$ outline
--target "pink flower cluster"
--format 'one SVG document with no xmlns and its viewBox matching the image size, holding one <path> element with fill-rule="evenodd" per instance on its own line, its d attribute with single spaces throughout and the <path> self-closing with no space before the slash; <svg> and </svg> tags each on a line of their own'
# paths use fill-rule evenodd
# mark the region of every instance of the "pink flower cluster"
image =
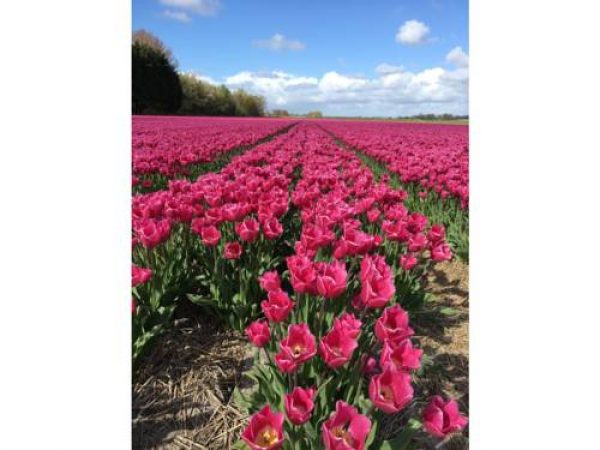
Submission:
<svg viewBox="0 0 600 450">
<path fill-rule="evenodd" d="M 422 350 L 411 341 L 414 333 L 398 292 L 404 292 L 423 276 L 430 264 L 452 258 L 443 225 L 431 224 L 426 216 L 406 209 L 407 192 L 392 187 L 385 176 L 376 181 L 372 173 L 353 152 L 339 147 L 327 133 L 309 122 L 296 125 L 290 131 L 237 156 L 219 172 L 202 175 L 194 181 L 171 180 L 167 190 L 132 197 L 132 242 L 136 264 L 132 270 L 132 284 L 154 286 L 164 281 L 164 267 L 168 267 L 168 276 L 180 270 L 178 282 L 190 271 L 218 267 L 236 268 L 235 274 L 254 282 L 254 291 L 241 283 L 232 287 L 237 297 L 224 300 L 250 304 L 240 328 L 261 315 L 244 329 L 249 341 L 268 355 L 271 383 L 286 381 L 285 391 L 277 391 L 286 413 L 273 411 L 274 401 L 254 414 L 241 437 L 251 449 L 280 449 L 289 435 L 284 429 L 286 419 L 297 428 L 311 421 L 326 449 L 363 449 L 375 416 L 359 413 L 357 395 L 361 395 L 382 413 L 391 414 L 414 409 L 413 373 L 421 367 Z M 162 131 L 164 139 L 152 135 L 154 128 L 141 124 L 139 138 L 144 144 L 156 141 L 156 148 L 180 138 L 195 145 L 162 157 L 157 149 L 157 165 L 150 169 L 142 164 L 141 170 L 170 170 L 188 162 L 187 152 L 208 155 L 193 137 L 198 130 L 184 121 Z M 425 430 L 439 438 L 462 429 L 467 423 L 454 401 L 434 397 L 423 413 Z M 318 399 L 327 375 L 346 390 L 345 397 Z M 205 271 L 200 278 L 209 280 L 212 299 L 218 301 L 220 281 L 228 275 L 222 271 Z M 149 308 L 138 308 L 134 320 L 141 320 Z M 278 251 L 283 243 L 289 251 L 286 255 Z M 326 127 L 335 127 L 336 122 L 326 122 Z M 280 128 L 285 122 L 273 121 Z M 314 416 L 324 418 L 316 424 Z"/>
<path fill-rule="evenodd" d="M 306 135 L 305 146 L 311 150 L 300 155 L 301 176 L 291 196 L 292 203 L 300 211 L 301 227 L 294 254 L 286 259 L 287 270 L 294 297 L 282 288 L 283 283 L 277 271 L 267 271 L 260 278 L 260 286 L 267 292 L 260 308 L 267 319 L 254 322 L 245 330 L 249 340 L 269 354 L 273 350 L 273 367 L 284 376 L 300 380 L 317 368 L 340 378 L 355 366 L 368 381 L 367 394 L 373 407 L 387 414 L 394 414 L 407 409 L 413 402 L 414 393 L 412 382 L 413 373 L 420 368 L 423 351 L 413 345 L 408 313 L 396 302 L 395 269 L 387 261 L 391 255 L 396 261 L 397 268 L 407 272 L 428 260 L 439 261 L 450 259 L 452 253 L 445 241 L 445 229 L 439 225 L 430 225 L 426 216 L 408 211 L 404 206 L 405 192 L 392 189 L 385 180 L 375 183 L 372 174 L 355 155 L 334 145 L 330 137 L 315 128 L 299 127 Z M 371 427 L 371 420 L 346 401 L 338 400 L 331 415 L 321 426 L 320 438 L 326 449 L 363 449 Z M 283 417 L 275 413 L 267 426 L 263 422 L 268 410 L 264 409 L 252 417 L 243 437 L 251 448 L 280 448 Z M 298 426 L 310 421 L 320 386 L 304 387 L 296 383 L 285 396 L 285 414 L 291 423 Z M 425 411 L 425 430 L 438 437 L 461 429 L 467 422 L 453 414 L 453 401 L 441 404 L 435 400 Z M 322 319 L 341 305 L 347 305 L 332 318 L 329 326 Z M 363 334 L 374 337 L 373 341 L 360 342 Z M 310 311 L 306 320 L 303 311 Z M 352 287 L 356 279 L 359 287 Z"/>
<path fill-rule="evenodd" d="M 329 120 L 323 122 L 324 127 L 346 143 L 385 165 L 392 172 L 398 174 L 403 182 L 413 182 L 425 189 L 422 193 L 423 198 L 427 195 L 427 190 L 434 190 L 443 198 L 450 196 L 457 197 L 465 208 L 468 204 L 469 194 L 468 161 L 469 157 L 468 126 L 452 125 L 359 121 L 343 121 Z"/>
<path fill-rule="evenodd" d="M 170 177 L 180 173 L 186 173 L 186 165 L 212 162 L 219 154 L 234 149 L 254 144 L 261 139 L 273 134 L 292 124 L 290 120 L 280 119 L 185 117 L 159 116 L 134 116 L 132 123 L 132 159 L 134 176 L 152 173 L 158 173 Z"/>
</svg>

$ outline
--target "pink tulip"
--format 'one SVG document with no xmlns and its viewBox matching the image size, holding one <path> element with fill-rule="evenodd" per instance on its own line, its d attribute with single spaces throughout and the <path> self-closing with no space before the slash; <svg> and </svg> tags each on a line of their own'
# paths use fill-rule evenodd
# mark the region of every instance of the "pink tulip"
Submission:
<svg viewBox="0 0 600 450">
<path fill-rule="evenodd" d="M 162 220 L 156 221 L 147 219 L 137 231 L 138 236 L 144 247 L 151 249 L 152 248 L 167 240 L 170 233 L 170 222 L 167 220 Z"/>
<path fill-rule="evenodd" d="M 335 257 L 340 258 L 347 256 L 351 256 L 368 253 L 375 245 L 375 237 L 354 228 L 345 229 L 342 239 L 338 242 L 336 250 Z"/>
<path fill-rule="evenodd" d="M 452 259 L 452 252 L 450 246 L 444 242 L 440 242 L 435 245 L 431 250 L 431 259 L 437 262 L 444 261 L 448 261 Z"/>
<path fill-rule="evenodd" d="M 418 261 L 416 257 L 413 254 L 409 253 L 405 254 L 400 257 L 399 263 L 403 270 L 408 271 L 409 271 L 416 266 Z"/>
<path fill-rule="evenodd" d="M 348 334 L 351 338 L 356 339 L 359 335 L 362 323 L 354 314 L 350 313 L 344 313 L 334 320 L 333 327 L 335 329 L 340 329 L 344 333 Z"/>
<path fill-rule="evenodd" d="M 366 255 L 361 262 L 360 276 L 361 284 L 360 298 L 362 305 L 371 308 L 381 308 L 391 299 L 395 292 L 394 279 L 391 269 L 386 263 L 384 257 L 377 255 L 374 256 Z"/>
<path fill-rule="evenodd" d="M 221 238 L 221 233 L 216 227 L 211 225 L 212 226 L 206 226 L 201 229 L 200 234 L 203 244 L 207 246 L 214 246 L 218 243 Z"/>
<path fill-rule="evenodd" d="M 229 242 L 225 244 L 224 249 L 224 258 L 227 259 L 232 260 L 239 259 L 243 251 L 243 249 L 239 242 Z"/>
<path fill-rule="evenodd" d="M 427 245 L 427 239 L 425 235 L 419 233 L 414 235 L 409 239 L 408 244 L 408 248 L 409 252 L 419 252 L 425 249 Z"/>
<path fill-rule="evenodd" d="M 423 351 L 420 349 L 413 348 L 410 339 L 406 339 L 396 344 L 392 341 L 387 340 L 384 343 L 380 358 L 382 367 L 385 367 L 389 365 L 399 371 L 406 371 L 415 370 L 420 367 L 420 362 Z"/>
<path fill-rule="evenodd" d="M 288 326 L 288 334 L 279 344 L 280 351 L 275 357 L 276 364 L 281 371 L 285 373 L 290 373 L 295 371 L 299 366 L 313 357 L 316 353 L 316 347 L 315 338 L 312 334 L 307 324 L 302 323 Z"/>
<path fill-rule="evenodd" d="M 442 438 L 454 432 L 460 431 L 468 424 L 468 418 L 460 414 L 457 402 L 452 399 L 445 402 L 441 396 L 436 395 L 431 398 L 429 404 L 425 409 L 423 415 L 423 424 L 425 429 L 432 435 L 436 437 Z"/>
<path fill-rule="evenodd" d="M 272 217 L 264 221 L 262 225 L 265 237 L 270 240 L 276 239 L 278 237 L 283 233 L 283 227 L 279 221 L 276 217 Z"/>
<path fill-rule="evenodd" d="M 289 420 L 295 425 L 302 425 L 310 419 L 314 408 L 314 399 L 317 391 L 313 388 L 309 388 L 305 389 L 300 387 L 295 387 L 291 394 L 286 394 L 284 400 L 286 413 Z"/>
<path fill-rule="evenodd" d="M 241 219 L 245 213 L 243 207 L 240 203 L 229 203 L 222 206 L 221 211 L 224 220 L 231 222 Z"/>
<path fill-rule="evenodd" d="M 152 274 L 152 270 L 147 268 L 142 268 L 132 264 L 132 288 L 145 283 L 150 279 Z"/>
<path fill-rule="evenodd" d="M 345 264 L 339 261 L 335 261 L 329 264 L 320 262 L 315 264 L 316 270 L 317 270 L 316 283 L 317 290 L 320 295 L 327 299 L 332 299 L 337 297 L 343 293 L 346 289 L 347 275 Z"/>
<path fill-rule="evenodd" d="M 432 244 L 437 243 L 445 239 L 445 229 L 443 225 L 438 224 L 434 224 L 430 229 L 429 233 L 427 234 L 427 238 Z"/>
<path fill-rule="evenodd" d="M 410 232 L 414 234 L 419 233 L 427 226 L 428 221 L 427 217 L 417 212 L 413 212 L 408 218 L 407 227 Z"/>
<path fill-rule="evenodd" d="M 246 242 L 251 243 L 255 241 L 259 234 L 260 230 L 259 222 L 254 219 L 247 219 L 243 221 L 236 224 L 235 227 L 236 232 L 242 241 Z"/>
<path fill-rule="evenodd" d="M 262 347 L 267 344 L 270 340 L 271 336 L 269 325 L 266 321 L 257 320 L 251 323 L 245 330 L 245 332 L 250 342 L 257 347 Z"/>
<path fill-rule="evenodd" d="M 395 370 L 390 364 L 384 368 L 382 373 L 371 378 L 369 386 L 369 397 L 375 407 L 389 414 L 396 413 L 403 409 L 413 399 L 413 389 L 411 385 L 411 377 L 408 373 Z"/>
<path fill-rule="evenodd" d="M 322 440 L 326 450 L 365 450 L 365 441 L 371 430 L 371 421 L 365 416 L 361 414 L 353 407 L 339 399 L 336 404 L 336 409 L 322 425 Z"/>
<path fill-rule="evenodd" d="M 319 342 L 319 354 L 327 365 L 333 369 L 341 367 L 349 361 L 358 345 L 354 332 L 352 330 L 344 329 L 342 325 L 334 328 Z"/>
<path fill-rule="evenodd" d="M 243 432 L 241 437 L 252 450 L 276 450 L 282 447 L 284 440 L 283 426 L 284 418 L 283 413 L 273 413 L 269 405 L 267 405 L 260 411 L 252 416 L 248 425 Z"/>
<path fill-rule="evenodd" d="M 373 208 L 367 212 L 367 219 L 369 222 L 370 223 L 375 223 L 379 218 L 381 214 L 381 211 L 375 208 Z"/>
<path fill-rule="evenodd" d="M 409 318 L 408 314 L 400 305 L 396 304 L 396 305 L 386 308 L 381 317 L 375 322 L 375 334 L 382 343 L 388 339 L 392 341 L 398 342 L 412 336 L 414 333 L 413 329 L 409 326 Z"/>
<path fill-rule="evenodd" d="M 262 289 L 268 292 L 274 290 L 281 289 L 281 280 L 279 275 L 277 271 L 268 271 L 263 274 L 259 279 L 260 285 Z"/>
<path fill-rule="evenodd" d="M 316 276 L 317 274 L 313 262 L 305 256 L 294 255 L 286 259 L 288 269 L 289 269 L 292 287 L 296 293 L 303 293 L 316 294 Z"/>
<path fill-rule="evenodd" d="M 278 323 L 286 320 L 290 312 L 293 308 L 295 304 L 284 291 L 280 289 L 276 289 L 268 292 L 268 300 L 263 300 L 260 304 L 265 315 L 270 321 Z"/>
</svg>

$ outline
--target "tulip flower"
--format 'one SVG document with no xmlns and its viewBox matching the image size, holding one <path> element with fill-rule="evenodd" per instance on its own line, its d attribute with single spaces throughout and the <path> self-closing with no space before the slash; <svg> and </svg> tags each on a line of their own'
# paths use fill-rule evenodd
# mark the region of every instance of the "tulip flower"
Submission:
<svg viewBox="0 0 600 450">
<path fill-rule="evenodd" d="M 379 218 L 381 214 L 381 211 L 375 208 L 372 209 L 368 211 L 367 212 L 367 219 L 369 223 L 375 223 Z"/>
<path fill-rule="evenodd" d="M 161 220 L 157 221 L 151 220 L 145 220 L 137 230 L 137 234 L 144 247 L 151 249 L 168 239 L 170 232 L 170 222 L 167 220 Z"/>
<path fill-rule="evenodd" d="M 264 234 L 266 239 L 271 240 L 275 239 L 280 236 L 283 232 L 283 227 L 279 221 L 276 217 L 271 217 L 264 221 L 262 225 Z"/>
<path fill-rule="evenodd" d="M 355 228 L 347 228 L 344 232 L 342 239 L 338 242 L 334 256 L 337 258 L 342 258 L 346 256 L 352 256 L 369 252 L 375 245 L 375 237 L 359 230 Z"/>
<path fill-rule="evenodd" d="M 132 288 L 145 283 L 150 279 L 152 274 L 152 270 L 147 268 L 142 268 L 132 264 Z"/>
<path fill-rule="evenodd" d="M 351 338 L 356 339 L 359 335 L 362 323 L 354 314 L 350 313 L 343 313 L 340 317 L 336 318 L 333 324 L 333 329 L 339 328 L 343 332 L 348 334 Z"/>
<path fill-rule="evenodd" d="M 260 230 L 259 222 L 254 219 L 247 219 L 243 221 L 236 224 L 235 227 L 236 232 L 242 241 L 246 242 L 251 243 L 255 241 L 259 234 Z"/>
<path fill-rule="evenodd" d="M 403 270 L 408 271 L 409 271 L 416 266 L 418 261 L 416 257 L 413 254 L 409 253 L 408 254 L 404 254 L 400 257 L 399 262 L 399 263 Z"/>
<path fill-rule="evenodd" d="M 274 290 L 281 289 L 281 280 L 279 275 L 277 271 L 268 271 L 263 274 L 259 279 L 259 281 L 261 288 L 268 292 Z"/>
<path fill-rule="evenodd" d="M 336 409 L 326 421 L 322 424 L 322 441 L 326 450 L 365 450 L 365 441 L 371 430 L 371 421 L 365 416 L 358 413 L 357 409 L 341 400 L 337 400 Z"/>
<path fill-rule="evenodd" d="M 224 249 L 224 258 L 227 259 L 232 260 L 239 259 L 243 251 L 243 249 L 241 245 L 237 242 L 229 242 L 225 244 Z"/>
<path fill-rule="evenodd" d="M 386 308 L 380 318 L 376 321 L 374 330 L 377 337 L 381 342 L 387 341 L 387 339 L 398 342 L 412 336 L 414 333 L 413 329 L 409 326 L 409 318 L 408 314 L 400 305 L 396 304 L 396 305 Z"/>
<path fill-rule="evenodd" d="M 284 440 L 283 426 L 284 418 L 283 413 L 273 412 L 268 404 L 263 409 L 252 416 L 248 425 L 243 432 L 241 436 L 245 443 L 249 446 L 251 450 L 276 450 L 282 447 Z"/>
<path fill-rule="evenodd" d="M 408 243 L 408 248 L 409 252 L 419 252 L 425 249 L 427 245 L 427 238 L 424 234 L 418 233 L 409 238 Z"/>
<path fill-rule="evenodd" d="M 367 255 L 362 259 L 359 278 L 361 282 L 361 289 L 360 296 L 361 304 L 369 308 L 378 308 L 382 307 L 391 299 L 395 292 L 394 279 L 391 269 L 386 263 L 384 257 L 377 255 L 373 256 Z"/>
<path fill-rule="evenodd" d="M 207 246 L 216 246 L 219 241 L 221 237 L 221 233 L 215 226 L 211 225 L 212 226 L 206 226 L 201 229 L 200 234 L 203 244 Z"/>
<path fill-rule="evenodd" d="M 319 344 L 319 354 L 327 365 L 332 369 L 339 368 L 349 361 L 354 351 L 358 346 L 358 343 L 355 336 L 356 336 L 352 330 L 345 329 L 341 326 L 333 328 L 321 341 Z"/>
<path fill-rule="evenodd" d="M 286 259 L 287 266 L 290 273 L 291 283 L 295 292 L 300 293 L 305 293 L 316 294 L 316 271 L 313 262 L 305 256 L 294 255 Z"/>
<path fill-rule="evenodd" d="M 443 225 L 439 224 L 434 224 L 430 229 L 428 234 L 427 235 L 427 239 L 433 244 L 435 244 L 445 239 L 445 229 Z"/>
<path fill-rule="evenodd" d="M 411 233 L 416 234 L 421 232 L 427 225 L 428 221 L 427 217 L 417 212 L 414 212 L 409 216 L 407 224 L 407 228 Z"/>
<path fill-rule="evenodd" d="M 268 292 L 268 300 L 263 300 L 261 303 L 261 307 L 265 315 L 270 321 L 278 323 L 286 320 L 290 312 L 293 308 L 295 304 L 282 289 L 277 289 Z"/>
<path fill-rule="evenodd" d="M 242 205 L 239 203 L 229 203 L 222 206 L 221 211 L 224 220 L 232 222 L 241 219 L 244 213 Z"/>
<path fill-rule="evenodd" d="M 295 425 L 302 425 L 310 419 L 314 408 L 314 400 L 316 392 L 317 392 L 315 388 L 307 388 L 295 387 L 291 394 L 286 394 L 284 400 L 286 413 L 289 420 Z"/>
<path fill-rule="evenodd" d="M 392 365 L 385 366 L 382 373 L 372 377 L 369 384 L 369 397 L 375 407 L 389 414 L 396 413 L 403 409 L 413 399 L 413 389 L 411 385 L 411 377 L 407 372 L 397 371 Z"/>
<path fill-rule="evenodd" d="M 460 414 L 457 402 L 452 399 L 445 402 L 441 396 L 436 395 L 431 398 L 429 403 L 423 413 L 423 425 L 426 431 L 435 437 L 442 438 L 454 432 L 462 430 L 468 423 L 468 418 Z"/>
<path fill-rule="evenodd" d="M 316 353 L 316 349 L 315 336 L 311 333 L 307 324 L 302 323 L 288 326 L 288 335 L 280 342 L 279 347 L 280 351 L 276 354 L 275 359 L 277 365 L 280 370 L 285 373 L 290 373 L 295 371 L 299 366 L 313 357 Z"/>
<path fill-rule="evenodd" d="M 382 368 L 390 365 L 398 371 L 406 371 L 415 370 L 420 367 L 420 362 L 423 352 L 421 349 L 413 348 L 410 339 L 406 339 L 396 344 L 392 341 L 386 340 L 384 343 L 380 358 Z"/>
<path fill-rule="evenodd" d="M 343 293 L 346 289 L 347 275 L 345 264 L 339 261 L 335 261 L 331 264 L 323 263 L 316 263 L 315 266 L 317 270 L 316 281 L 317 292 L 326 299 L 332 299 L 337 297 Z"/>
<path fill-rule="evenodd" d="M 269 325 L 266 321 L 257 320 L 251 323 L 245 330 L 245 332 L 250 342 L 257 347 L 262 347 L 267 344 L 270 340 L 271 336 Z"/>
<path fill-rule="evenodd" d="M 448 261 L 452 259 L 452 251 L 449 245 L 443 242 L 439 242 L 431 250 L 431 259 L 437 262 L 444 261 Z"/>
</svg>

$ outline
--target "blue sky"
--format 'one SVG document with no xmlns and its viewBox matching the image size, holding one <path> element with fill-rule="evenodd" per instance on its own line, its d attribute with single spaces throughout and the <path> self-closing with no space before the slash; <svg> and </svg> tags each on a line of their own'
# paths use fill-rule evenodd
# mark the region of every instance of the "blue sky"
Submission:
<svg viewBox="0 0 600 450">
<path fill-rule="evenodd" d="M 173 51 L 182 72 L 191 72 L 208 81 L 225 84 L 232 89 L 239 87 L 266 96 L 269 108 L 283 108 L 293 112 L 305 112 L 316 109 L 335 115 L 393 116 L 428 112 L 466 114 L 468 101 L 468 2 L 464 0 L 365 1 L 361 0 L 332 1 L 298 0 L 275 1 L 231 0 L 133 0 L 133 29 L 143 28 L 157 35 Z"/>
</svg>

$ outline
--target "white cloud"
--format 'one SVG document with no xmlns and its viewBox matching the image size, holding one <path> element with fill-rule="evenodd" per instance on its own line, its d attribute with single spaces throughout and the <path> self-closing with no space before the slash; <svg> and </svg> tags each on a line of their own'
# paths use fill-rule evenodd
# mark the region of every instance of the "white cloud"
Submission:
<svg viewBox="0 0 600 450">
<path fill-rule="evenodd" d="M 415 20 L 408 20 L 400 27 L 397 33 L 395 38 L 396 42 L 403 44 L 412 45 L 420 44 L 425 42 L 428 35 L 430 31 L 428 27 L 422 22 Z"/>
<path fill-rule="evenodd" d="M 365 86 L 368 82 L 366 79 L 341 75 L 334 71 L 332 71 L 324 74 L 319 83 L 319 89 L 324 92 L 332 92 L 359 89 Z"/>
<path fill-rule="evenodd" d="M 297 76 L 280 71 L 266 72 L 254 72 L 244 71 L 232 76 L 226 77 L 224 83 L 228 86 L 234 88 L 243 88 L 267 96 L 274 94 L 282 94 L 280 95 L 293 94 L 294 91 L 317 87 L 318 83 L 318 79 L 314 77 Z"/>
<path fill-rule="evenodd" d="M 290 40 L 286 38 L 283 34 L 276 33 L 270 38 L 261 40 L 257 40 L 253 41 L 253 45 L 259 48 L 263 48 L 274 51 L 279 51 L 286 50 L 297 51 L 302 50 L 306 48 L 305 44 L 297 40 Z"/>
<path fill-rule="evenodd" d="M 174 8 L 177 8 L 177 10 L 170 9 L 165 11 L 163 15 L 177 20 L 190 22 L 191 18 L 186 12 L 202 16 L 215 16 L 221 7 L 221 0 L 159 0 L 161 4 Z M 188 20 L 180 20 L 183 15 L 187 16 Z M 170 11 L 170 15 L 166 14 Z M 175 18 L 176 14 L 179 18 Z"/>
<path fill-rule="evenodd" d="M 370 78 L 348 75 L 332 71 L 326 72 L 320 77 L 296 75 L 281 71 L 261 72 L 244 71 L 225 78 L 222 82 L 231 89 L 242 88 L 249 92 L 265 96 L 268 108 L 285 108 L 292 112 L 303 113 L 317 109 L 331 115 L 395 116 L 422 113 L 443 113 L 466 114 L 468 101 L 468 69 L 464 68 L 449 70 L 439 67 L 430 68 L 417 72 L 404 71 L 401 67 L 383 63 L 376 67 L 377 76 Z"/>
<path fill-rule="evenodd" d="M 446 61 L 450 62 L 460 68 L 465 68 L 469 66 L 469 55 L 464 52 L 460 46 L 457 46 L 450 51 L 446 56 Z"/>
<path fill-rule="evenodd" d="M 163 13 L 164 16 L 170 19 L 181 22 L 185 23 L 189 23 L 192 20 L 190 16 L 184 11 L 176 11 L 167 9 Z"/>
</svg>

